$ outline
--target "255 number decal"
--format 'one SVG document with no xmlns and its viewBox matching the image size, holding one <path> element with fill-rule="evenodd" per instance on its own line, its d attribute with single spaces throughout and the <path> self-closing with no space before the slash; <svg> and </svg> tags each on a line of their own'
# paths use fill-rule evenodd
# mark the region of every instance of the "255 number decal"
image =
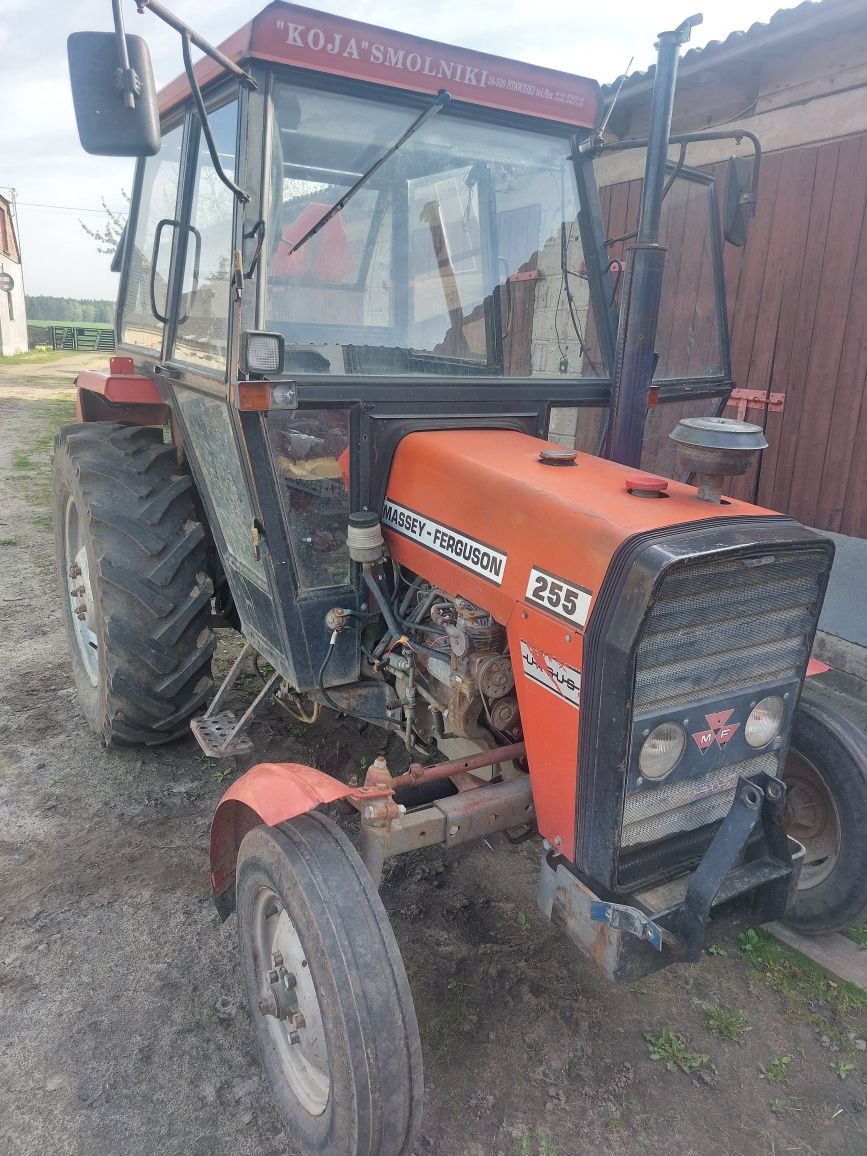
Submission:
<svg viewBox="0 0 867 1156">
<path fill-rule="evenodd" d="M 591 592 L 539 569 L 534 567 L 530 573 L 526 593 L 526 599 L 583 628 L 586 622 L 592 597 Z"/>
</svg>

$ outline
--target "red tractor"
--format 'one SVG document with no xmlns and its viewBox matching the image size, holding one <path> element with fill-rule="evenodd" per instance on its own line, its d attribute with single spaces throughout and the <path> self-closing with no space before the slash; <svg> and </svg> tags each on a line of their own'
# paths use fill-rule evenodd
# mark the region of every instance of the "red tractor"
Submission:
<svg viewBox="0 0 867 1156">
<path fill-rule="evenodd" d="M 539 907 L 617 982 L 700 956 L 710 921 L 747 924 L 780 917 L 809 932 L 846 925 L 867 909 L 867 759 L 864 738 L 803 685 L 834 546 L 788 517 L 723 496 L 725 477 L 743 470 L 765 444 L 761 428 L 720 417 L 732 386 L 722 276 L 722 239 L 742 244 L 758 184 L 759 156 L 732 164 L 722 231 L 711 176 L 686 164 L 689 141 L 727 132 L 669 138 L 678 53 L 697 18 L 661 35 L 649 140 L 605 142 L 602 94 L 596 82 L 427 41 L 279 2 L 271 4 L 216 50 L 153 0 L 138 2 L 180 31 L 186 73 L 156 96 L 145 41 L 125 34 L 117 0 L 114 33 L 75 33 L 68 46 L 80 140 L 89 152 L 139 157 L 120 265 L 116 355 L 107 371 L 78 377 L 78 423 L 59 434 L 54 461 L 58 562 L 76 683 L 87 722 L 106 744 L 160 744 L 192 731 L 209 756 L 250 756 L 249 720 L 274 694 L 304 723 L 328 708 L 371 722 L 403 741 L 412 763 L 397 775 L 378 757 L 358 784 L 306 766 L 260 762 L 230 786 L 214 815 L 211 850 L 214 898 L 222 917 L 236 911 L 246 992 L 264 1069 L 287 1128 L 304 1152 L 346 1156 L 409 1155 L 422 1108 L 421 1048 L 407 978 L 377 888 L 385 859 L 434 843 L 452 847 L 496 833 L 540 839 Z M 613 149 L 645 148 L 647 156 L 639 225 L 623 264 L 611 260 L 593 166 Z M 211 677 L 215 616 L 244 635 L 244 650 L 216 692 Z M 273 672 L 240 718 L 224 706 L 243 664 L 263 659 Z M 360 813 L 356 844 L 317 807 L 343 799 Z M 682 274 L 667 277 L 666 252 L 679 243 Z"/>
</svg>

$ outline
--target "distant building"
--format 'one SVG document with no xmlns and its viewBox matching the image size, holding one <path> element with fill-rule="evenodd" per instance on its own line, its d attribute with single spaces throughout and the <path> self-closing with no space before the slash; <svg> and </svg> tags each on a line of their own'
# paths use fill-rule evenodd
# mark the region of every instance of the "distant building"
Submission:
<svg viewBox="0 0 867 1156">
<path fill-rule="evenodd" d="M 28 348 L 27 324 L 22 265 L 11 202 L 0 194 L 0 357 L 25 352 Z"/>
</svg>

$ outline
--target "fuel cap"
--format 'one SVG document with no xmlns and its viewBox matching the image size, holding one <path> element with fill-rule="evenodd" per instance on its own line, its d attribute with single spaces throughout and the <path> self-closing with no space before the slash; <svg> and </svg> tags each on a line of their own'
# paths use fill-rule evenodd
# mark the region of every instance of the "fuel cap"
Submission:
<svg viewBox="0 0 867 1156">
<path fill-rule="evenodd" d="M 577 456 L 577 450 L 561 447 L 544 447 L 539 453 L 539 459 L 542 464 L 557 466 L 566 466 L 575 464 Z"/>
<path fill-rule="evenodd" d="M 653 498 L 665 497 L 669 484 L 668 479 L 646 474 L 626 476 L 625 485 L 628 492 L 634 496 Z"/>
</svg>

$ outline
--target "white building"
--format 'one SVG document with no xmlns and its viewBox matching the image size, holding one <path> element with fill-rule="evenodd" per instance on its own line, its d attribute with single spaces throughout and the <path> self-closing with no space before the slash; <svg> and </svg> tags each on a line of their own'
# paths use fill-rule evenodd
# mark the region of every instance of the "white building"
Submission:
<svg viewBox="0 0 867 1156">
<path fill-rule="evenodd" d="M 17 238 L 11 203 L 0 194 L 0 356 L 8 356 L 28 350 L 28 340 L 23 275 L 20 251 Z"/>
</svg>

